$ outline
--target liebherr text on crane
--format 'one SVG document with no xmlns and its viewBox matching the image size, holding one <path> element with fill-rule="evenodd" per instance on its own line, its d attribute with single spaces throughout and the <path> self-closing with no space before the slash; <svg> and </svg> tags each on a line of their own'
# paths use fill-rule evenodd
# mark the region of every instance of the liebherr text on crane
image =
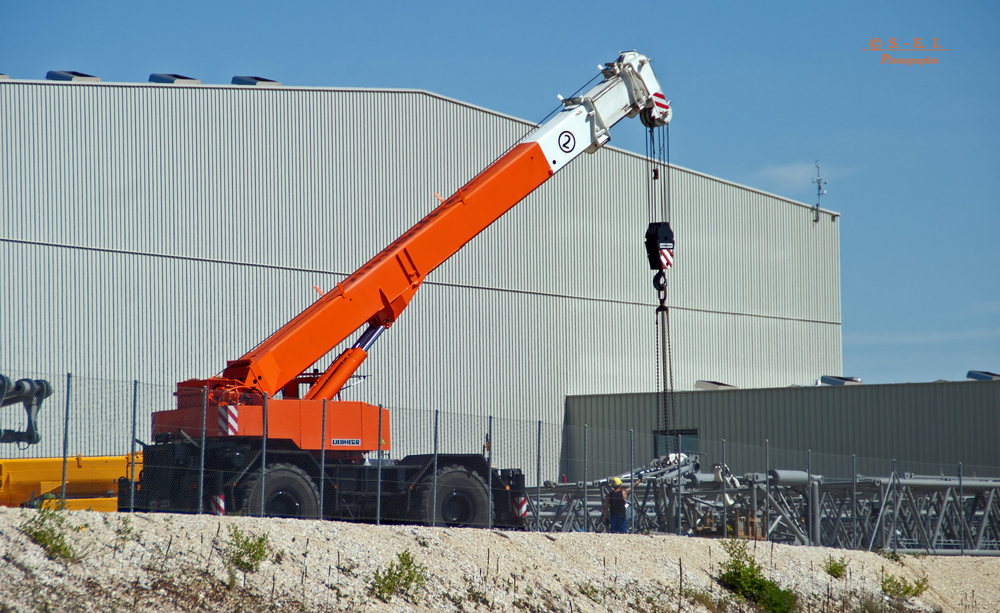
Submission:
<svg viewBox="0 0 1000 613">
<path fill-rule="evenodd" d="M 646 56 L 627 51 L 602 68 L 603 81 L 582 95 L 564 100 L 562 110 L 461 188 L 342 282 L 248 353 L 228 363 L 220 376 L 178 382 L 177 409 L 153 413 L 153 444 L 144 447 L 142 474 L 134 495 L 123 481 L 119 496 L 119 508 L 181 512 L 205 510 L 288 516 L 318 517 L 321 483 L 325 518 L 372 521 L 376 515 L 376 480 L 380 474 L 382 520 L 447 525 L 519 527 L 524 526 L 524 477 L 520 469 L 494 469 L 482 455 L 439 454 L 436 474 L 431 455 L 411 456 L 376 467 L 365 461 L 366 453 L 390 449 L 388 412 L 370 404 L 335 400 L 381 334 L 397 321 L 427 276 L 486 228 L 583 152 L 593 153 L 610 140 L 610 128 L 623 118 L 639 116 L 648 128 L 666 125 L 673 114 Z M 360 337 L 321 373 L 312 370 L 317 361 L 363 327 Z M 205 426 L 204 484 L 200 488 L 201 447 L 188 433 L 201 431 Z"/>
</svg>

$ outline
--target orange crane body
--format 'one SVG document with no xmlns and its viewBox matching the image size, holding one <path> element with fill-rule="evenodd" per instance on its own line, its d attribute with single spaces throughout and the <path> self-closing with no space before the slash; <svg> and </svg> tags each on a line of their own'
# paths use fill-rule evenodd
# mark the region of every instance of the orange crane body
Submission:
<svg viewBox="0 0 1000 613">
<path fill-rule="evenodd" d="M 272 515 L 427 522 L 431 524 L 524 527 L 527 507 L 523 473 L 519 468 L 497 469 L 481 454 L 412 455 L 398 460 L 365 460 L 368 452 L 391 449 L 389 412 L 367 403 L 340 401 L 338 395 L 366 358 L 374 341 L 398 319 L 429 274 L 580 154 L 595 152 L 609 140 L 609 129 L 622 118 L 640 116 L 647 127 L 665 126 L 673 114 L 645 56 L 628 51 L 602 69 L 604 80 L 580 96 L 563 100 L 564 108 L 457 191 L 380 252 L 253 349 L 228 364 L 219 376 L 177 383 L 177 409 L 152 413 L 154 444 L 143 447 L 144 466 L 138 488 L 135 509 L 198 513 L 209 506 L 221 514 L 228 509 Z M 365 330 L 320 373 L 313 366 L 367 324 Z M 133 492 L 120 489 L 119 505 Z"/>
<path fill-rule="evenodd" d="M 271 399 L 333 347 L 364 325 L 389 327 L 396 321 L 426 276 L 550 177 L 553 173 L 537 142 L 517 145 L 342 282 L 244 356 L 229 363 L 222 377 L 179 383 L 178 409 L 153 413 L 153 436 L 163 433 L 200 432 L 202 420 L 202 400 L 198 393 L 182 393 L 208 387 L 212 400 L 209 405 L 236 406 L 238 417 L 238 436 L 263 436 L 262 394 L 269 395 L 267 437 L 287 439 L 300 449 L 321 450 L 322 400 L 328 400 L 326 432 L 336 433 L 336 439 L 350 441 L 350 446 L 326 444 L 325 449 L 364 453 L 378 448 L 378 407 L 359 402 L 336 401 L 332 400 L 364 360 L 368 352 L 358 347 L 348 348 L 314 384 L 304 399 Z M 390 449 L 388 413 L 383 411 L 382 450 Z M 226 435 L 213 420 L 206 420 L 207 435 Z"/>
</svg>

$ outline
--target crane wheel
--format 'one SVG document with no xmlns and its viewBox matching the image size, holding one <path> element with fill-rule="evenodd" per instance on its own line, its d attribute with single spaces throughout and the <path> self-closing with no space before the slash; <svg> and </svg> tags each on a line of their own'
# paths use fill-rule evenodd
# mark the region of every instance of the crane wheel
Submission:
<svg viewBox="0 0 1000 613">
<path fill-rule="evenodd" d="M 317 518 L 319 511 L 319 493 L 315 482 L 303 469 L 295 465 L 286 463 L 268 464 L 265 472 L 264 495 L 264 515 L 276 517 Z M 261 495 L 260 473 L 258 471 L 247 476 L 238 488 L 242 513 L 249 516 L 256 516 L 260 515 Z"/>
<path fill-rule="evenodd" d="M 423 483 L 420 509 L 423 513 L 422 521 L 427 525 L 452 526 L 488 527 L 492 513 L 487 483 L 478 473 L 463 466 L 452 465 L 437 470 L 437 494 L 435 498 L 433 478 L 429 478 Z"/>
</svg>

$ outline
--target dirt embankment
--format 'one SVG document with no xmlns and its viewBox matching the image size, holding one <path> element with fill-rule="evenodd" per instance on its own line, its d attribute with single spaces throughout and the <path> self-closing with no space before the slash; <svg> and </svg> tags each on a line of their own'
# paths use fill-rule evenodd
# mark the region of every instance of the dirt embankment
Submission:
<svg viewBox="0 0 1000 613">
<path fill-rule="evenodd" d="M 73 561 L 54 560 L 25 534 L 25 524 L 37 516 L 35 511 L 0 508 L 0 611 L 154 611 L 161 613 L 176 611 L 458 611 L 649 612 L 721 610 L 720 600 L 729 600 L 728 610 L 748 610 L 716 583 L 720 564 L 728 558 L 718 541 L 662 535 L 544 534 L 402 526 L 374 526 L 333 522 L 156 514 L 123 515 L 80 512 L 67 514 L 61 526 L 50 516 L 50 541 L 62 534 Z M 797 595 L 802 611 L 879 610 L 895 603 L 884 599 L 883 577 L 895 577 L 913 585 L 925 578 L 928 588 L 920 597 L 905 600 L 906 610 L 980 612 L 1000 612 L 1000 557 L 903 557 L 901 564 L 876 554 L 757 543 L 749 548 L 768 577 Z M 390 577 L 391 570 L 412 571 L 411 578 L 424 577 L 423 586 L 383 601 L 375 591 L 406 582 L 406 572 Z M 847 563 L 845 579 L 834 579 L 825 569 L 831 559 Z M 237 567 L 246 564 L 255 550 L 260 556 L 259 568 L 245 572 Z"/>
</svg>

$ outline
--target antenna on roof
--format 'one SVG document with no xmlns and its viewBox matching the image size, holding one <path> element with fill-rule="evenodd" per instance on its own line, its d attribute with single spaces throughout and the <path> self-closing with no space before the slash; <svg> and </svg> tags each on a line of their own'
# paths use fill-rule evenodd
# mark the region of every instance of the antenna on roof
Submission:
<svg viewBox="0 0 1000 613">
<path fill-rule="evenodd" d="M 827 193 L 825 189 L 822 186 L 827 184 L 827 181 L 823 179 L 820 173 L 820 160 L 816 160 L 815 165 L 817 169 L 817 178 L 812 179 L 812 183 L 817 184 L 817 202 L 814 211 L 814 222 L 818 222 L 819 220 L 820 205 L 821 197 Z"/>
</svg>

